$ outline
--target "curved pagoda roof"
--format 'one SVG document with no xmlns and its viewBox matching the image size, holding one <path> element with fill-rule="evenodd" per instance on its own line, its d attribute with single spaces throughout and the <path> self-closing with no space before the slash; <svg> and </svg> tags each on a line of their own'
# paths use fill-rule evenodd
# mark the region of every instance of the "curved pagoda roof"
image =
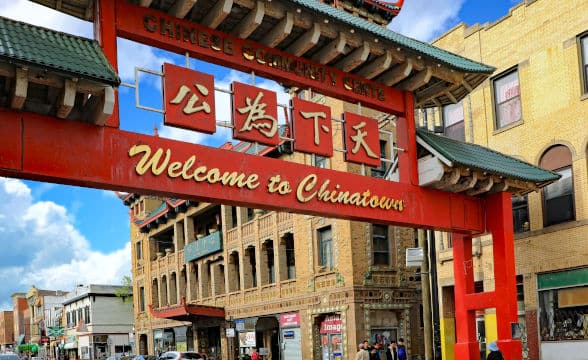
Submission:
<svg viewBox="0 0 588 360">
<path fill-rule="evenodd" d="M 384 27 L 388 22 L 379 22 L 378 17 L 361 10 L 367 3 L 371 12 L 378 11 L 385 3 L 378 0 L 368 0 L 323 2 L 315 0 L 275 0 L 269 1 L 247 0 L 130 0 L 135 4 L 153 9 L 262 44 L 387 85 L 414 92 L 417 107 L 432 107 L 458 102 L 493 73 L 495 68 L 463 57 L 392 31 Z M 33 0 L 38 3 L 86 20 L 93 20 L 93 0 Z"/>
</svg>

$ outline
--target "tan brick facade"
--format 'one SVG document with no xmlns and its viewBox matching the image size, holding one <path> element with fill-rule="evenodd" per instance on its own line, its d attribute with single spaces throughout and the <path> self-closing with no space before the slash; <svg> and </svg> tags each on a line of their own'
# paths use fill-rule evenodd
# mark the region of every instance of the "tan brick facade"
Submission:
<svg viewBox="0 0 588 360">
<path fill-rule="evenodd" d="M 417 356 L 422 353 L 422 332 L 419 305 L 421 301 L 420 282 L 414 275 L 414 270 L 405 268 L 405 248 L 414 246 L 414 233 L 412 229 L 389 227 L 387 232 L 389 265 L 373 266 L 372 224 L 279 212 L 269 212 L 192 202 L 187 208 L 161 218 L 147 231 L 131 224 L 134 294 L 145 293 L 145 299 L 135 295 L 135 312 L 138 353 L 151 353 L 164 351 L 157 331 L 191 325 L 194 335 L 185 346 L 212 355 L 220 353 L 209 350 L 211 342 L 219 344 L 222 359 L 230 359 L 230 344 L 225 336 L 225 328 L 235 324 L 228 322 L 251 319 L 277 324 L 280 314 L 298 312 L 300 317 L 301 349 L 302 359 L 316 359 L 320 357 L 322 337 L 319 331 L 321 321 L 331 316 L 340 317 L 343 324 L 341 336 L 343 359 L 354 358 L 359 342 L 365 339 L 375 340 L 376 334 L 384 333 L 392 339 L 404 338 L 410 355 Z M 147 307 L 162 308 L 177 305 L 184 296 L 187 303 L 225 308 L 225 319 L 195 319 L 181 322 L 154 317 Z M 186 263 L 184 247 L 204 235 L 215 218 L 219 218 L 223 249 Z M 128 203 L 134 220 L 144 219 L 162 204 L 162 199 L 142 196 Z M 321 265 L 319 242 L 320 232 L 329 228 L 332 241 L 332 266 Z M 360 173 L 362 167 L 343 161 L 343 153 L 337 152 L 327 162 L 327 167 L 341 171 Z M 358 110 L 357 106 L 329 100 L 333 114 Z M 313 165 L 312 156 L 296 153 L 283 155 L 281 159 Z M 287 237 L 293 238 L 295 265 L 293 278 L 287 262 Z M 258 332 L 258 343 L 271 349 L 271 331 Z M 334 136 L 334 148 L 342 148 L 341 137 Z M 164 253 L 157 243 L 164 243 L 171 250 Z M 220 339 L 212 338 L 204 333 L 219 332 Z M 273 261 L 273 275 L 269 272 L 270 256 Z M 176 343 L 166 348 L 182 347 Z M 174 239 L 166 243 L 166 236 Z M 282 330 L 274 326 L 273 332 Z M 268 256 L 268 248 L 274 254 Z"/>
<path fill-rule="evenodd" d="M 0 347 L 4 350 L 11 349 L 14 344 L 14 332 L 13 311 L 2 311 L 0 314 Z"/>
<path fill-rule="evenodd" d="M 496 67 L 495 79 L 511 69 L 516 69 L 519 79 L 522 120 L 497 130 L 495 123 L 496 113 L 493 79 L 487 81 L 471 93 L 463 102 L 466 141 L 477 143 L 537 165 L 547 150 L 554 145 L 564 145 L 572 155 L 573 200 L 575 213 L 573 220 L 549 226 L 544 225 L 546 215 L 543 190 L 528 194 L 529 230 L 515 233 L 516 271 L 523 278 L 524 302 L 519 304 L 520 318 L 527 318 L 524 358 L 539 359 L 539 342 L 537 324 L 538 297 L 537 274 L 584 267 L 588 264 L 588 183 L 587 179 L 588 125 L 588 97 L 582 90 L 580 37 L 588 30 L 588 0 L 552 1 L 524 1 L 510 10 L 509 14 L 491 24 L 468 26 L 460 24 L 432 43 L 437 46 Z M 491 238 L 487 236 L 474 241 L 474 261 L 472 265 L 476 281 L 483 281 L 484 290 L 494 289 Z M 437 246 L 438 254 L 439 292 L 442 297 L 451 295 L 453 267 L 450 239 L 445 235 Z M 452 317 L 445 317 L 446 330 L 444 348 L 446 359 L 451 359 Z M 492 311 L 486 311 L 486 338 L 491 341 L 492 335 Z M 440 123 L 440 112 L 437 108 L 435 120 Z M 441 299 L 449 303 L 453 299 Z"/>
</svg>

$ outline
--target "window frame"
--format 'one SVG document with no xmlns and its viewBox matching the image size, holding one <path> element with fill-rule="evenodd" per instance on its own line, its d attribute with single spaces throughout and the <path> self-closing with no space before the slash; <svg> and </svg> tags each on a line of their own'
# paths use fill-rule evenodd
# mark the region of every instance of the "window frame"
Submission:
<svg viewBox="0 0 588 360">
<path fill-rule="evenodd" d="M 546 193 L 549 189 L 549 187 L 565 179 L 563 176 L 555 182 L 544 187 L 542 191 L 543 209 L 543 219 L 544 227 L 547 227 L 571 221 L 575 221 L 576 217 L 575 208 L 575 200 L 574 181 L 573 177 L 574 173 L 573 171 L 573 167 L 570 163 L 570 165 L 554 170 L 553 171 L 560 174 L 564 171 L 570 170 L 570 188 L 571 192 L 567 192 L 559 196 L 548 199 Z M 562 198 L 566 196 L 571 196 L 571 218 L 566 220 L 558 221 L 549 220 L 548 215 L 548 201 L 559 198 Z"/>
<path fill-rule="evenodd" d="M 520 73 L 518 67 L 519 66 L 515 66 L 491 78 L 492 98 L 494 117 L 494 127 L 495 131 L 501 131 L 517 125 L 523 123 L 522 102 L 521 86 Z M 498 103 L 496 82 L 509 76 L 516 73 L 518 86 L 519 88 L 518 95 L 512 97 L 505 100 L 500 103 Z M 500 126 L 499 122 L 500 106 L 514 100 L 516 98 L 518 98 L 520 109 L 520 117 L 519 119 Z"/>
<path fill-rule="evenodd" d="M 319 266 L 330 270 L 334 268 L 333 243 L 332 228 L 330 225 L 316 229 L 317 243 L 317 262 Z M 329 235 L 328 240 L 327 238 L 323 238 L 323 234 L 327 234 L 328 231 Z M 329 250 L 328 254 L 324 253 L 327 246 Z"/>
<path fill-rule="evenodd" d="M 582 96 L 588 96 L 588 31 L 578 35 L 577 41 L 578 43 L 579 59 L 580 69 L 581 91 Z"/>
<path fill-rule="evenodd" d="M 371 235 L 372 236 L 371 243 L 372 258 L 371 260 L 372 266 L 379 267 L 383 267 L 388 268 L 392 266 L 392 258 L 390 250 L 391 248 L 389 232 L 389 226 L 386 225 L 372 224 L 372 228 Z M 376 263 L 376 254 L 386 254 L 387 263 Z M 376 239 L 382 240 L 382 244 L 386 244 L 386 250 L 376 250 Z M 385 235 L 380 234 L 376 234 L 376 229 L 380 227 Z"/>
<path fill-rule="evenodd" d="M 441 116 L 443 123 L 443 135 L 456 140 L 465 141 L 466 137 L 465 136 L 465 116 L 463 100 L 461 100 L 457 103 L 443 106 L 441 110 Z M 446 113 L 446 109 L 449 109 L 449 107 L 461 107 L 461 120 L 448 124 L 448 120 L 449 116 Z M 463 138 L 457 138 L 448 134 L 447 129 L 455 129 L 458 124 L 461 124 L 463 134 Z"/>
<path fill-rule="evenodd" d="M 517 195 L 513 195 L 511 199 L 512 203 L 513 221 L 513 231 L 515 234 L 522 233 L 530 231 L 530 219 L 529 212 L 528 195 L 521 196 L 520 199 Z M 521 213 L 519 211 L 526 209 L 526 221 L 521 224 L 518 224 L 517 219 L 521 216 L 516 216 Z M 525 222 L 528 224 L 525 228 Z"/>
</svg>

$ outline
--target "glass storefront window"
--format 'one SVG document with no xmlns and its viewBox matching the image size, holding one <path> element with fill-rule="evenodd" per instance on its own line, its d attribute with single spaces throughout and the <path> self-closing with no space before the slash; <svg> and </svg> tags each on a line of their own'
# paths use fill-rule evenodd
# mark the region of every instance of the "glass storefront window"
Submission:
<svg viewBox="0 0 588 360">
<path fill-rule="evenodd" d="M 588 286 L 577 287 L 539 291 L 539 297 L 540 313 L 539 317 L 540 327 L 540 337 L 542 341 L 555 341 L 584 340 L 588 339 Z"/>
</svg>

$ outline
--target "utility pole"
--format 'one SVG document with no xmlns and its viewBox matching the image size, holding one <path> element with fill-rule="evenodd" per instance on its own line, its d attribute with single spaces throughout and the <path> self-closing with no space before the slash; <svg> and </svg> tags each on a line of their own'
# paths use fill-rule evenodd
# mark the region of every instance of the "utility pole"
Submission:
<svg viewBox="0 0 588 360">
<path fill-rule="evenodd" d="M 423 312 L 424 334 L 425 360 L 433 360 L 433 349 L 432 326 L 431 303 L 429 268 L 429 260 L 428 241 L 424 229 L 417 229 L 418 242 L 418 246 L 423 249 L 423 261 L 421 267 L 421 282 L 422 294 Z"/>
</svg>

